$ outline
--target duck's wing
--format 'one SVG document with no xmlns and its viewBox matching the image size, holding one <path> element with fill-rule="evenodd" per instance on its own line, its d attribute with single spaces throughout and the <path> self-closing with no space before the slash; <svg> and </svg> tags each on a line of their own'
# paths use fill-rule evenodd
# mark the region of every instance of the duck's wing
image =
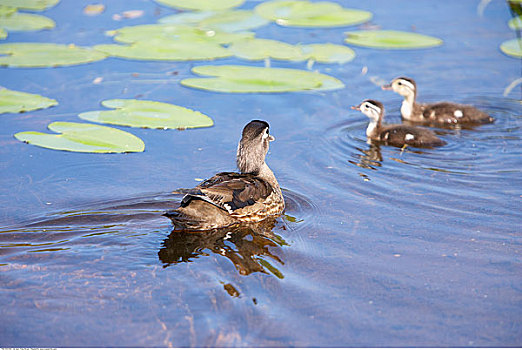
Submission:
<svg viewBox="0 0 522 350">
<path fill-rule="evenodd" d="M 181 206 L 186 206 L 193 199 L 197 198 L 210 203 L 226 211 L 231 214 L 245 207 L 252 206 L 265 200 L 273 193 L 273 188 L 265 181 L 251 174 L 225 173 L 220 173 L 203 182 L 186 194 L 182 201 Z"/>
</svg>

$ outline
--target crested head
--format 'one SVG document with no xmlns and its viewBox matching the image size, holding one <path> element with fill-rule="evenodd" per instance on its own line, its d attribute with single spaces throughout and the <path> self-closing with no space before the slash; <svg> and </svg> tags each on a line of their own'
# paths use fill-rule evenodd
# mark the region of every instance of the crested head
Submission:
<svg viewBox="0 0 522 350">
<path fill-rule="evenodd" d="M 382 103 L 378 101 L 369 99 L 362 101 L 358 106 L 352 108 L 359 110 L 373 121 L 377 122 L 381 119 L 384 114 L 384 107 Z"/>
<path fill-rule="evenodd" d="M 258 174 L 265 163 L 265 158 L 269 148 L 269 142 L 275 140 L 275 138 L 269 134 L 269 125 L 267 122 L 259 120 L 253 120 L 246 125 L 243 130 L 241 139 L 238 146 L 237 155 L 237 165 L 241 173 L 249 173 Z"/>
<path fill-rule="evenodd" d="M 411 97 L 415 98 L 417 89 L 415 81 L 413 79 L 406 77 L 399 77 L 392 80 L 390 84 L 382 86 L 383 90 L 392 90 L 400 95 L 404 97 Z"/>
</svg>

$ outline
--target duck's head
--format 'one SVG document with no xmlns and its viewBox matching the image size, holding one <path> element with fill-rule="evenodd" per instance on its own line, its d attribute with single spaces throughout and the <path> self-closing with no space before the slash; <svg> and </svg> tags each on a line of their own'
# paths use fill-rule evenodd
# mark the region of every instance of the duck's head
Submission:
<svg viewBox="0 0 522 350">
<path fill-rule="evenodd" d="M 259 120 L 253 120 L 246 125 L 243 130 L 241 139 L 238 146 L 237 155 L 237 165 L 241 173 L 252 173 L 257 174 L 265 163 L 265 158 L 269 148 L 269 142 L 276 140 L 272 135 L 269 134 L 269 125 L 267 122 Z"/>
<path fill-rule="evenodd" d="M 384 90 L 391 90 L 395 92 L 404 97 L 411 97 L 415 98 L 416 94 L 416 89 L 417 89 L 415 81 L 413 79 L 405 77 L 399 77 L 394 79 L 387 85 L 383 85 L 382 88 Z"/>
<path fill-rule="evenodd" d="M 384 107 L 382 103 L 378 101 L 374 100 L 368 100 L 363 101 L 357 106 L 350 107 L 353 109 L 361 111 L 364 114 L 373 122 L 378 122 L 382 117 L 384 113 Z"/>
</svg>

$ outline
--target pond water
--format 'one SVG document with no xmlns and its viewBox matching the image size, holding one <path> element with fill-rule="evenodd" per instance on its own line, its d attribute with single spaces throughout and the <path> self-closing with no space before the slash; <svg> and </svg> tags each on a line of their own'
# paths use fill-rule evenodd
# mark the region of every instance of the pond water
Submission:
<svg viewBox="0 0 522 350">
<path fill-rule="evenodd" d="M 28 113 L 3 115 L 0 136 L 0 260 L 1 346 L 160 346 L 243 346 L 522 346 L 522 183 L 520 86 L 504 96 L 504 89 L 521 74 L 521 61 L 501 54 L 499 44 L 516 36 L 506 25 L 511 16 L 505 1 L 490 1 L 481 17 L 477 12 L 478 1 L 344 1 L 340 4 L 374 12 L 372 23 L 385 29 L 414 30 L 444 39 L 443 47 L 421 50 L 393 51 L 354 47 L 356 59 L 343 65 L 315 64 L 313 68 L 342 80 L 347 88 L 326 92 L 263 94 L 224 94 L 189 89 L 178 84 L 198 62 L 143 62 L 111 58 L 96 63 L 60 68 L 36 69 L 0 68 L 0 85 L 58 99 L 57 107 Z M 169 193 L 176 188 L 193 186 L 219 171 L 234 171 L 236 146 L 243 126 L 252 119 L 268 120 L 275 139 L 267 159 L 285 192 L 287 214 L 258 228 L 193 235 L 171 233 L 172 225 L 161 213 L 178 205 L 181 196 Z M 43 149 L 16 141 L 12 134 L 27 130 L 44 131 L 51 121 L 79 121 L 76 114 L 100 108 L 100 101 L 113 98 L 141 98 L 183 105 L 213 117 L 214 127 L 182 131 L 124 128 L 145 140 L 146 152 L 130 154 L 82 154 Z M 367 145 L 364 135 L 368 118 L 348 108 L 367 98 L 382 100 L 387 109 L 387 122 L 400 122 L 400 96 L 381 90 L 375 82 L 387 82 L 400 74 L 416 78 L 423 101 L 450 100 L 473 104 L 495 116 L 495 123 L 462 130 L 434 129 L 448 144 L 434 150 Z M 81 12 L 88 1 L 63 1 L 43 14 L 57 21 L 56 29 L 34 33 L 11 33 L 5 42 L 32 41 L 90 45 L 112 42 L 103 32 L 126 25 L 150 23 L 175 11 L 146 0 L 109 1 L 105 13 L 90 18 Z M 257 36 L 295 43 L 333 42 L 341 45 L 345 29 L 295 29 L 270 24 L 256 30 Z M 125 10 L 144 10 L 144 17 L 116 22 L 110 17 Z M 230 58 L 217 60 L 216 64 L 264 65 Z M 306 68 L 306 63 L 271 62 L 272 67 Z M 253 8 L 258 1 L 247 1 L 242 8 Z M 100 84 L 91 83 L 98 77 L 104 78 Z"/>
</svg>

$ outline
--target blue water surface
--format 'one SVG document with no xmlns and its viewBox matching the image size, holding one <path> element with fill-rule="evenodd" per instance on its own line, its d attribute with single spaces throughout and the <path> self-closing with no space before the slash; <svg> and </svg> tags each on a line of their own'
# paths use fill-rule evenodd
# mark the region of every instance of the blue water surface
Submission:
<svg viewBox="0 0 522 350">
<path fill-rule="evenodd" d="M 7 347 L 187 346 L 240 347 L 522 346 L 522 228 L 521 86 L 505 94 L 505 88 L 521 75 L 521 60 L 502 54 L 499 44 L 518 35 L 506 25 L 511 16 L 507 2 L 493 0 L 479 13 L 479 1 L 337 0 L 342 6 L 372 11 L 371 25 L 386 29 L 414 31 L 444 39 L 442 47 L 419 50 L 383 50 L 355 47 L 356 59 L 343 65 L 317 63 L 311 68 L 341 79 L 347 87 L 337 91 L 266 94 L 231 94 L 207 92 L 180 86 L 180 80 L 194 76 L 189 69 L 207 62 L 152 62 L 110 58 L 96 63 L 60 68 L 0 68 L 0 86 L 55 98 L 59 106 L 22 114 L 3 114 L 0 135 L 0 275 L 0 345 Z M 176 188 L 192 186 L 220 171 L 234 171 L 236 146 L 243 126 L 252 119 L 268 120 L 275 138 L 267 160 L 285 191 L 287 214 L 264 228 L 186 236 L 171 232 L 171 223 L 161 213 L 178 205 L 181 196 L 169 193 Z M 100 109 L 100 101 L 116 98 L 140 98 L 183 105 L 213 117 L 214 127 L 182 131 L 121 128 L 143 138 L 147 148 L 142 154 L 81 154 L 44 149 L 18 142 L 12 134 L 27 130 L 44 131 L 51 121 L 79 122 L 78 113 Z M 471 129 L 434 129 L 448 144 L 434 150 L 368 145 L 365 134 L 368 118 L 349 108 L 367 98 L 380 99 L 387 108 L 387 122 L 400 123 L 400 96 L 380 89 L 379 85 L 403 74 L 417 79 L 420 100 L 431 102 L 445 100 L 472 104 L 489 112 L 497 121 Z M 105 1 L 106 10 L 98 16 L 84 16 L 83 9 L 90 1 L 65 0 L 43 13 L 57 22 L 55 30 L 12 33 L 3 42 L 50 42 L 86 46 L 113 42 L 104 32 L 128 25 L 152 23 L 177 11 L 147 0 Z M 368 25 L 328 29 L 286 28 L 271 23 L 256 30 L 256 36 L 293 43 L 343 43 L 344 31 L 365 29 Z M 111 17 L 126 10 L 144 10 L 142 17 L 117 21 Z M 265 63 L 226 58 L 211 63 L 260 66 Z M 272 61 L 270 66 L 307 69 L 307 63 Z M 261 1 L 246 1 L 242 8 L 253 8 Z"/>
</svg>

